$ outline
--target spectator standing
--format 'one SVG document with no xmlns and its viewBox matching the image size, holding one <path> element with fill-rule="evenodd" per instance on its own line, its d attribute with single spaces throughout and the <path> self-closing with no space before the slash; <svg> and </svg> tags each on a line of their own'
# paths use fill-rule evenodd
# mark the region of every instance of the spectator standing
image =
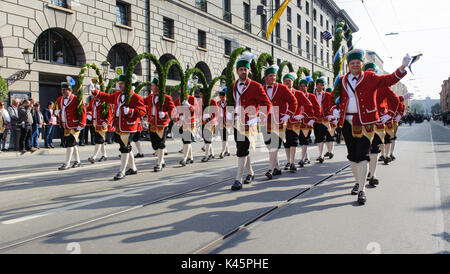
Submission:
<svg viewBox="0 0 450 274">
<path fill-rule="evenodd" d="M 10 118 L 11 122 L 10 127 L 10 135 L 9 146 L 9 150 L 14 150 L 19 151 L 20 137 L 21 129 L 18 125 L 19 118 L 18 111 L 20 101 L 19 99 L 15 99 L 12 101 L 12 105 L 8 107 L 8 111 Z"/>
<path fill-rule="evenodd" d="M 25 100 L 22 105 L 18 108 L 19 120 L 18 125 L 20 125 L 20 131 L 21 129 L 20 135 L 19 148 L 23 155 L 26 151 L 28 151 L 34 152 L 36 150 L 35 149 L 31 147 L 30 143 L 31 141 L 32 131 L 33 119 L 31 103 L 29 100 Z"/>
<path fill-rule="evenodd" d="M 51 100 L 47 105 L 47 106 L 44 110 L 43 114 L 44 120 L 44 138 L 45 148 L 54 148 L 53 143 L 53 137 L 56 125 L 57 119 L 53 112 L 54 103 Z"/>
<path fill-rule="evenodd" d="M 4 102 L 0 101 L 0 147 L 1 151 L 6 151 L 6 144 L 7 134 L 10 123 L 10 117 L 8 112 L 4 107 Z"/>
<path fill-rule="evenodd" d="M 42 128 L 44 121 L 43 116 L 40 110 L 40 104 L 36 102 L 33 106 L 33 110 L 32 112 L 33 118 L 32 133 L 31 142 L 31 146 L 35 149 L 40 149 L 39 141 L 42 130 Z"/>
</svg>

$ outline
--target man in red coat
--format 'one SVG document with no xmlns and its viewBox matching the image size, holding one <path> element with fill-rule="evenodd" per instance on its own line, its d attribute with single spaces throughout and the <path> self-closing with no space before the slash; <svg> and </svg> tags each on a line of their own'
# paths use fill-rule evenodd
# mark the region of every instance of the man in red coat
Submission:
<svg viewBox="0 0 450 274">
<path fill-rule="evenodd" d="M 278 152 L 281 147 L 281 145 L 286 139 L 286 124 L 288 120 L 295 116 L 295 112 L 298 105 L 297 100 L 293 94 L 288 88 L 287 86 L 277 83 L 276 80 L 278 67 L 274 65 L 265 70 L 265 84 L 264 88 L 266 93 L 272 104 L 272 110 L 269 114 L 267 121 L 267 127 L 263 130 L 264 140 L 269 152 L 269 169 L 265 174 L 269 180 L 273 178 L 273 176 L 281 175 L 281 170 L 279 166 L 278 156 Z"/>
<path fill-rule="evenodd" d="M 260 118 L 263 123 L 270 111 L 272 105 L 270 100 L 267 96 L 262 85 L 257 82 L 252 80 L 248 77 L 250 70 L 250 64 L 254 56 L 248 52 L 244 52 L 237 63 L 236 68 L 239 78 L 235 83 L 233 88 L 234 106 L 234 137 L 236 142 L 238 162 L 237 175 L 234 183 L 231 188 L 233 190 L 238 190 L 242 189 L 242 177 L 245 166 L 249 172 L 243 184 L 250 184 L 254 179 L 254 173 L 249 155 L 249 151 L 250 145 L 254 145 L 254 138 L 257 134 L 257 124 Z M 233 119 L 233 115 L 227 112 L 227 120 Z"/>
<path fill-rule="evenodd" d="M 226 87 L 224 87 L 219 93 L 219 98 L 218 105 L 220 113 L 219 126 L 221 130 L 222 140 L 222 150 L 219 156 L 222 159 L 227 156 L 230 156 L 228 145 L 228 129 L 227 118 L 226 116 L 227 110 Z"/>
<path fill-rule="evenodd" d="M 74 154 L 75 161 L 72 166 L 72 168 L 76 168 L 80 166 L 80 159 L 76 140 L 80 132 L 86 125 L 86 109 L 83 102 L 81 102 L 83 107 L 81 115 L 80 117 L 78 113 L 78 109 L 77 96 L 72 93 L 72 85 L 64 81 L 61 85 L 61 90 L 62 96 L 58 98 L 56 102 L 57 106 L 57 110 L 55 111 L 55 115 L 59 116 L 60 126 L 64 128 L 64 134 L 63 141 L 66 148 L 66 161 L 58 170 L 65 170 L 69 169 L 72 156 Z"/>
<path fill-rule="evenodd" d="M 403 59 L 402 66 L 393 73 L 388 75 L 379 76 L 372 72 L 363 72 L 362 67 L 365 53 L 361 50 L 355 49 L 348 53 L 347 58 L 349 71 L 341 80 L 341 85 L 342 89 L 340 98 L 339 111 L 333 107 L 333 116 L 339 119 L 339 124 L 342 128 L 342 133 L 344 137 L 348 153 L 347 157 L 351 164 L 353 174 L 359 187 L 358 194 L 358 204 L 365 204 L 367 199 L 365 193 L 365 184 L 370 156 L 370 145 L 375 133 L 375 124 L 380 121 L 385 122 L 392 118 L 388 113 L 379 118 L 376 102 L 376 93 L 377 89 L 393 85 L 402 79 L 406 74 L 405 68 L 412 61 L 408 54 Z"/>
<path fill-rule="evenodd" d="M 392 118 L 384 123 L 381 121 L 375 124 L 376 126 L 374 138 L 371 144 L 370 153 L 369 171 L 367 179 L 368 179 L 370 185 L 375 186 L 379 184 L 379 180 L 375 176 L 378 155 L 381 151 L 384 142 L 386 142 L 385 136 L 386 137 L 390 134 L 386 134 L 386 128 L 388 123 L 392 123 Z M 380 117 L 386 114 L 388 114 L 393 117 L 398 107 L 399 99 L 397 95 L 393 91 L 390 87 L 382 87 L 377 89 L 376 96 L 376 100 L 378 112 Z M 373 63 L 368 63 L 364 65 L 364 71 L 371 71 L 376 73 L 376 65 Z M 358 186 L 355 184 L 352 194 L 356 195 L 358 192 Z"/>
<path fill-rule="evenodd" d="M 158 159 L 157 164 L 154 168 L 154 171 L 157 172 L 161 171 L 164 166 L 165 168 L 164 154 L 165 144 L 167 132 L 167 128 L 171 117 L 175 107 L 171 96 L 165 94 L 164 101 L 162 108 L 159 102 L 160 98 L 160 94 L 158 85 L 159 81 L 155 78 L 152 82 L 151 87 L 152 93 L 144 101 L 147 111 L 147 118 L 149 125 L 149 129 L 152 146 L 156 153 Z"/>
<path fill-rule="evenodd" d="M 316 97 L 313 93 L 309 93 L 307 90 L 308 81 L 305 78 L 300 81 L 300 90 L 311 103 L 313 108 L 312 115 L 311 117 L 306 116 L 309 120 L 308 122 L 304 120 L 301 124 L 301 130 L 299 136 L 299 143 L 302 148 L 301 159 L 298 163 L 300 167 L 304 167 L 304 165 L 310 163 L 308 159 L 307 147 L 310 143 L 310 138 L 314 123 L 317 121 L 321 111 L 320 105 Z"/>
<path fill-rule="evenodd" d="M 207 162 L 211 159 L 215 159 L 213 148 L 211 144 L 215 129 L 218 123 L 217 118 L 220 112 L 217 102 L 211 98 L 209 104 L 203 101 L 204 95 L 204 89 L 200 89 L 199 97 L 202 101 L 203 106 L 201 107 L 203 113 L 201 123 L 202 121 L 202 133 L 203 139 L 205 143 L 205 155 L 201 162 Z"/>
<path fill-rule="evenodd" d="M 385 151 L 386 157 L 388 162 L 393 161 L 396 159 L 393 154 L 397 137 L 396 134 L 398 129 L 398 125 L 405 111 L 405 106 L 404 101 L 412 98 L 414 94 L 410 93 L 406 93 L 408 94 L 406 94 L 402 96 L 399 96 L 400 103 L 399 101 L 399 106 L 396 113 L 395 112 L 394 120 L 392 124 L 392 129 L 390 129 L 392 133 L 390 133 L 394 136 L 391 138 L 391 142 L 389 146 L 385 146 Z"/>
<path fill-rule="evenodd" d="M 112 105 L 103 102 L 93 97 L 92 98 L 89 103 L 87 110 L 87 119 L 92 121 L 95 132 L 94 138 L 95 140 L 95 148 L 93 156 L 89 157 L 88 161 L 94 164 L 97 156 L 100 151 L 102 152 L 102 156 L 99 160 L 99 162 L 105 161 L 107 160 L 107 156 L 105 144 L 105 138 L 108 131 L 108 127 L 112 124 L 113 116 Z M 90 87 L 92 90 L 93 83 L 91 83 Z M 106 107 L 107 107 L 107 111 L 104 111 Z"/>
<path fill-rule="evenodd" d="M 333 95 L 329 93 L 324 91 L 325 84 L 324 79 L 320 78 L 316 80 L 316 86 L 315 95 L 317 99 L 321 109 L 318 119 L 314 125 L 314 130 L 315 142 L 318 146 L 319 156 L 316 160 L 323 164 L 324 160 L 324 146 L 326 142 L 334 142 L 329 131 L 330 126 L 328 117 L 330 114 L 331 107 L 333 106 Z M 334 156 L 329 154 L 330 159 Z"/>
<path fill-rule="evenodd" d="M 121 180 L 127 175 L 132 175 L 137 174 L 137 168 L 135 164 L 134 156 L 132 152 L 132 148 L 130 144 L 134 135 L 138 129 L 138 122 L 142 116 L 144 116 L 146 111 L 143 98 L 131 90 L 130 93 L 130 100 L 128 104 L 126 104 L 125 97 L 125 79 L 124 75 L 120 75 L 118 84 L 119 90 L 118 90 L 112 94 L 109 94 L 102 92 L 97 89 L 93 89 L 92 92 L 93 96 L 101 101 L 114 105 L 114 109 L 113 113 L 114 119 L 113 123 L 116 129 L 116 141 L 120 144 L 121 160 L 121 166 L 119 171 L 114 178 L 114 180 Z M 130 168 L 125 172 L 128 163 L 130 164 Z"/>
<path fill-rule="evenodd" d="M 181 98 L 179 98 L 175 101 L 176 111 L 178 115 L 176 121 L 181 122 L 179 132 L 182 136 L 183 146 L 183 160 L 179 161 L 181 166 L 186 166 L 186 164 L 191 164 L 194 162 L 193 159 L 192 145 L 191 145 L 193 137 L 193 132 L 195 125 L 196 112 L 195 111 L 198 107 L 198 103 L 195 97 L 187 94 L 187 100 L 181 101 Z"/>
<path fill-rule="evenodd" d="M 301 130 L 301 122 L 308 124 L 311 120 L 314 121 L 312 117 L 314 116 L 312 103 L 307 99 L 304 93 L 300 91 L 293 88 L 293 85 L 295 80 L 295 76 L 289 73 L 283 77 L 283 82 L 285 86 L 287 86 L 296 99 L 298 104 L 295 112 L 293 116 L 288 120 L 286 130 L 286 142 L 283 143 L 285 148 L 287 161 L 288 161 L 285 167 L 285 170 L 289 170 L 294 173 L 297 169 L 295 163 L 295 156 L 297 147 L 299 143 L 299 137 Z"/>
</svg>

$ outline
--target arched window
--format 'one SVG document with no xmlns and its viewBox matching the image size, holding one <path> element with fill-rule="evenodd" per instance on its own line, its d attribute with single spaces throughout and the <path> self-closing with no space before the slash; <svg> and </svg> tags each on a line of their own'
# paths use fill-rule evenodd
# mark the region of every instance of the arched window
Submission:
<svg viewBox="0 0 450 274">
<path fill-rule="evenodd" d="M 72 41 L 78 42 L 75 37 L 66 31 L 58 29 L 50 29 L 43 32 L 38 38 L 35 44 L 34 48 L 35 60 L 41 60 L 48 61 L 52 63 L 71 65 L 77 65 L 77 61 L 79 62 L 83 62 L 82 60 L 78 60 L 78 55 L 82 52 L 81 45 L 77 44 Z M 78 49 L 78 54 L 77 54 L 76 49 Z"/>
<path fill-rule="evenodd" d="M 204 62 L 202 61 L 198 63 L 197 63 L 195 67 L 201 70 L 204 74 L 208 83 L 210 83 L 212 81 L 212 77 L 211 72 L 208 65 Z"/>
<path fill-rule="evenodd" d="M 180 81 L 181 80 L 180 75 L 176 67 L 174 66 L 172 66 L 168 74 L 167 79 L 172 80 Z M 166 63 L 170 60 L 175 59 L 175 58 L 173 55 L 169 54 L 163 54 L 159 59 L 159 61 L 163 67 L 164 67 Z"/>
<path fill-rule="evenodd" d="M 128 45 L 123 43 L 119 43 L 119 44 L 114 45 L 109 52 L 107 57 L 107 61 L 109 62 L 112 69 L 122 66 L 123 66 L 125 70 L 131 60 L 137 56 L 136 52 L 132 47 Z M 135 74 L 138 75 L 142 75 L 142 68 L 141 64 L 138 64 L 135 69 Z"/>
</svg>

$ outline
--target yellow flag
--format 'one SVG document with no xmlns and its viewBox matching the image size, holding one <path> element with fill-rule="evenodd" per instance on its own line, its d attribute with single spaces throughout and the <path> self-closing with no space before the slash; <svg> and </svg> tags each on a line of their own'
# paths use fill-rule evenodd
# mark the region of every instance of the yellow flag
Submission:
<svg viewBox="0 0 450 274">
<path fill-rule="evenodd" d="M 269 40 L 269 38 L 275 26 L 284 12 L 290 2 L 290 0 L 285 0 L 275 14 L 270 23 L 266 33 L 266 39 Z"/>
</svg>

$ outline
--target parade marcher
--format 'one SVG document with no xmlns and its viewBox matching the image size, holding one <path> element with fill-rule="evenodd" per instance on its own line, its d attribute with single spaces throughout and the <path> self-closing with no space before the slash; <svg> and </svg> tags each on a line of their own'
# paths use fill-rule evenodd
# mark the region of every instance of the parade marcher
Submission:
<svg viewBox="0 0 450 274">
<path fill-rule="evenodd" d="M 363 72 L 364 51 L 355 48 L 348 53 L 347 58 L 349 71 L 344 77 L 340 79 L 342 88 L 338 111 L 334 105 L 332 108 L 334 117 L 339 119 L 339 124 L 342 128 L 342 132 L 344 137 L 348 153 L 348 158 L 351 165 L 353 174 L 358 185 L 358 200 L 359 204 L 365 204 L 367 198 L 365 192 L 365 184 L 370 156 L 370 145 L 375 133 L 375 124 L 379 121 L 385 122 L 392 118 L 388 113 L 380 118 L 377 110 L 376 97 L 376 90 L 385 87 L 393 85 L 402 79 L 406 74 L 405 68 L 409 65 L 411 58 L 407 54 L 403 59 L 402 66 L 393 73 L 388 75 L 379 76 L 372 72 Z"/>
<path fill-rule="evenodd" d="M 325 83 L 323 79 L 321 78 L 316 80 L 316 88 L 315 95 L 321 108 L 320 115 L 317 115 L 318 119 L 314 125 L 314 130 L 315 142 L 318 146 L 319 156 L 316 160 L 323 164 L 324 160 L 324 149 L 325 143 L 329 143 L 334 141 L 332 138 L 328 128 L 330 127 L 328 117 L 330 114 L 330 110 L 333 104 L 333 95 L 329 93 L 324 91 L 324 87 Z M 333 156 L 332 154 L 328 154 L 331 160 Z"/>
<path fill-rule="evenodd" d="M 97 161 L 102 162 L 107 160 L 106 145 L 106 135 L 108 131 L 108 126 L 112 125 L 113 117 L 113 106 L 102 101 L 97 98 L 93 97 L 89 103 L 87 111 L 87 119 L 92 121 L 92 124 L 94 128 L 94 140 L 95 146 L 94 153 L 91 157 L 87 158 L 90 163 L 94 164 L 98 154 L 101 149 L 102 157 Z M 105 111 L 106 106 L 109 108 Z M 97 89 L 99 88 L 97 85 Z"/>
<path fill-rule="evenodd" d="M 187 94 L 187 100 L 181 101 L 181 97 L 176 99 L 175 104 L 177 111 L 178 116 L 177 121 L 181 123 L 180 127 L 179 132 L 182 136 L 183 148 L 183 160 L 179 161 L 181 166 L 186 166 L 186 164 L 190 164 L 194 163 L 193 156 L 192 147 L 193 133 L 194 131 L 196 114 L 195 111 L 198 107 L 197 99 L 194 96 Z"/>
<path fill-rule="evenodd" d="M 408 93 L 402 96 L 399 96 L 400 102 L 399 101 L 399 106 L 395 115 L 395 116 L 394 120 L 392 124 L 392 135 L 391 142 L 389 146 L 390 147 L 385 147 L 386 155 L 386 156 L 389 155 L 388 161 L 393 161 L 396 159 L 394 155 L 393 154 L 397 138 L 397 132 L 399 124 L 400 121 L 405 112 L 405 106 L 404 101 L 412 98 L 414 94 L 410 93 Z"/>
<path fill-rule="evenodd" d="M 233 88 L 234 108 L 234 113 L 227 112 L 226 116 L 227 120 L 232 120 L 234 115 L 234 138 L 236 143 L 238 162 L 237 173 L 235 181 L 231 188 L 233 190 L 238 190 L 242 189 L 242 177 L 245 167 L 248 171 L 248 174 L 243 184 L 249 184 L 254 180 L 255 174 L 252 167 L 249 152 L 250 145 L 254 146 L 254 139 L 257 134 L 257 124 L 259 119 L 264 123 L 270 110 L 272 105 L 262 85 L 255 81 L 249 79 L 250 65 L 253 58 L 252 54 L 244 51 L 236 65 L 236 70 L 239 77 L 235 83 Z"/>
<path fill-rule="evenodd" d="M 149 124 L 149 129 L 150 137 L 153 149 L 156 151 L 157 161 L 154 171 L 157 172 L 161 171 L 165 166 L 164 156 L 165 144 L 169 122 L 175 107 L 171 96 L 165 94 L 164 101 L 162 108 L 160 102 L 160 93 L 158 85 L 159 81 L 156 77 L 152 80 L 151 89 L 152 93 L 147 97 L 144 100 L 145 105 L 147 110 L 147 120 Z"/>
<path fill-rule="evenodd" d="M 299 143 L 299 138 L 301 130 L 301 123 L 311 123 L 310 121 L 314 122 L 313 117 L 313 106 L 311 102 L 307 99 L 304 93 L 300 91 L 293 88 L 293 85 L 295 80 L 295 76 L 289 73 L 283 77 L 283 82 L 288 88 L 297 100 L 297 107 L 295 112 L 293 116 L 288 120 L 286 130 L 286 142 L 284 142 L 284 145 L 286 153 L 287 163 L 284 170 L 289 170 L 294 173 L 297 169 L 295 163 L 295 156 L 297 147 Z"/>
<path fill-rule="evenodd" d="M 124 75 L 119 75 L 118 90 L 112 94 L 108 94 L 100 91 L 94 88 L 92 91 L 93 96 L 106 103 L 114 105 L 114 112 L 113 110 L 114 120 L 113 124 L 116 130 L 116 141 L 120 144 L 121 160 L 121 166 L 119 171 L 114 178 L 114 180 L 121 180 L 127 175 L 132 175 L 137 174 L 137 169 L 132 151 L 132 147 L 130 144 L 138 129 L 138 120 L 144 115 L 146 111 L 143 98 L 137 94 L 132 90 L 130 90 L 130 100 L 128 105 L 126 105 L 125 98 L 125 88 L 126 84 Z M 126 172 L 125 170 L 129 162 L 130 167 Z"/>
<path fill-rule="evenodd" d="M 211 159 L 214 159 L 215 157 L 212 145 L 212 141 L 215 131 L 217 124 L 217 118 L 219 115 L 219 108 L 217 102 L 211 98 L 205 109 L 202 108 L 203 115 L 201 119 L 202 125 L 202 135 L 205 145 L 205 155 L 201 162 L 207 162 Z M 207 103 L 203 102 L 204 96 L 204 89 L 200 89 L 199 97 L 202 101 L 204 106 Z"/>
<path fill-rule="evenodd" d="M 288 120 L 294 116 L 298 105 L 297 100 L 287 86 L 277 83 L 276 80 L 278 67 L 274 64 L 265 70 L 265 84 L 264 88 L 267 95 L 272 104 L 272 110 L 269 114 L 267 120 L 267 127 L 263 129 L 264 141 L 269 151 L 269 169 L 265 174 L 268 179 L 272 179 L 274 176 L 281 175 L 281 169 L 279 166 L 278 153 L 282 144 L 286 139 L 286 124 Z"/>
<path fill-rule="evenodd" d="M 86 126 L 86 109 L 83 103 L 81 117 L 78 117 L 78 111 L 77 96 L 72 93 L 72 86 L 70 82 L 63 82 L 61 85 L 62 96 L 57 99 L 55 115 L 59 115 L 60 126 L 64 129 L 63 142 L 66 149 L 66 161 L 58 170 L 66 170 L 70 168 L 70 163 L 73 155 L 75 161 L 71 167 L 76 168 L 80 166 L 80 160 L 77 142 L 77 138 L 80 132 Z"/>
<path fill-rule="evenodd" d="M 399 102 L 399 98 L 390 87 L 382 87 L 377 89 L 376 96 L 376 104 L 379 116 L 382 117 L 387 114 L 391 116 L 392 118 L 384 123 L 381 121 L 377 122 L 375 126 L 375 134 L 372 142 L 371 143 L 370 153 L 369 170 L 367 178 L 368 181 L 371 186 L 375 186 L 379 184 L 379 180 L 377 179 L 375 175 L 377 164 L 377 159 L 378 155 L 381 151 L 386 135 L 388 135 L 386 132 L 386 127 L 388 127 L 388 124 L 392 124 L 392 120 L 396 112 Z M 366 63 L 364 66 L 364 71 L 370 71 L 376 73 L 376 65 L 373 63 Z M 355 184 L 352 194 L 354 195 L 358 194 L 358 186 Z"/>
<path fill-rule="evenodd" d="M 221 159 L 227 156 L 230 156 L 228 144 L 228 131 L 227 126 L 226 109 L 227 105 L 226 92 L 226 87 L 225 87 L 219 92 L 219 96 L 220 100 L 218 101 L 218 105 L 220 113 L 220 117 L 219 128 L 221 129 L 222 145 L 222 150 L 219 156 Z"/>
<path fill-rule="evenodd" d="M 301 79 L 299 85 L 300 83 L 300 91 L 304 93 L 305 97 L 311 102 L 313 108 L 312 115 L 311 119 L 307 122 L 303 121 L 301 125 L 301 129 L 299 137 L 299 143 L 301 147 L 301 159 L 298 163 L 300 167 L 304 167 L 305 164 L 309 164 L 310 162 L 308 158 L 307 148 L 310 143 L 310 138 L 313 128 L 313 126 L 318 119 L 321 112 L 321 108 L 316 96 L 312 93 L 309 93 L 307 90 L 308 81 L 305 79 Z"/>
<path fill-rule="evenodd" d="M 335 141 L 334 137 L 337 126 L 338 120 L 331 115 L 332 113 L 329 112 L 327 118 L 330 127 L 326 138 L 327 153 L 324 154 L 324 157 L 329 157 L 331 160 L 334 156 L 334 145 Z M 329 94 L 330 97 L 329 108 L 334 104 L 334 97 L 332 88 L 328 88 L 324 91 Z"/>
</svg>

